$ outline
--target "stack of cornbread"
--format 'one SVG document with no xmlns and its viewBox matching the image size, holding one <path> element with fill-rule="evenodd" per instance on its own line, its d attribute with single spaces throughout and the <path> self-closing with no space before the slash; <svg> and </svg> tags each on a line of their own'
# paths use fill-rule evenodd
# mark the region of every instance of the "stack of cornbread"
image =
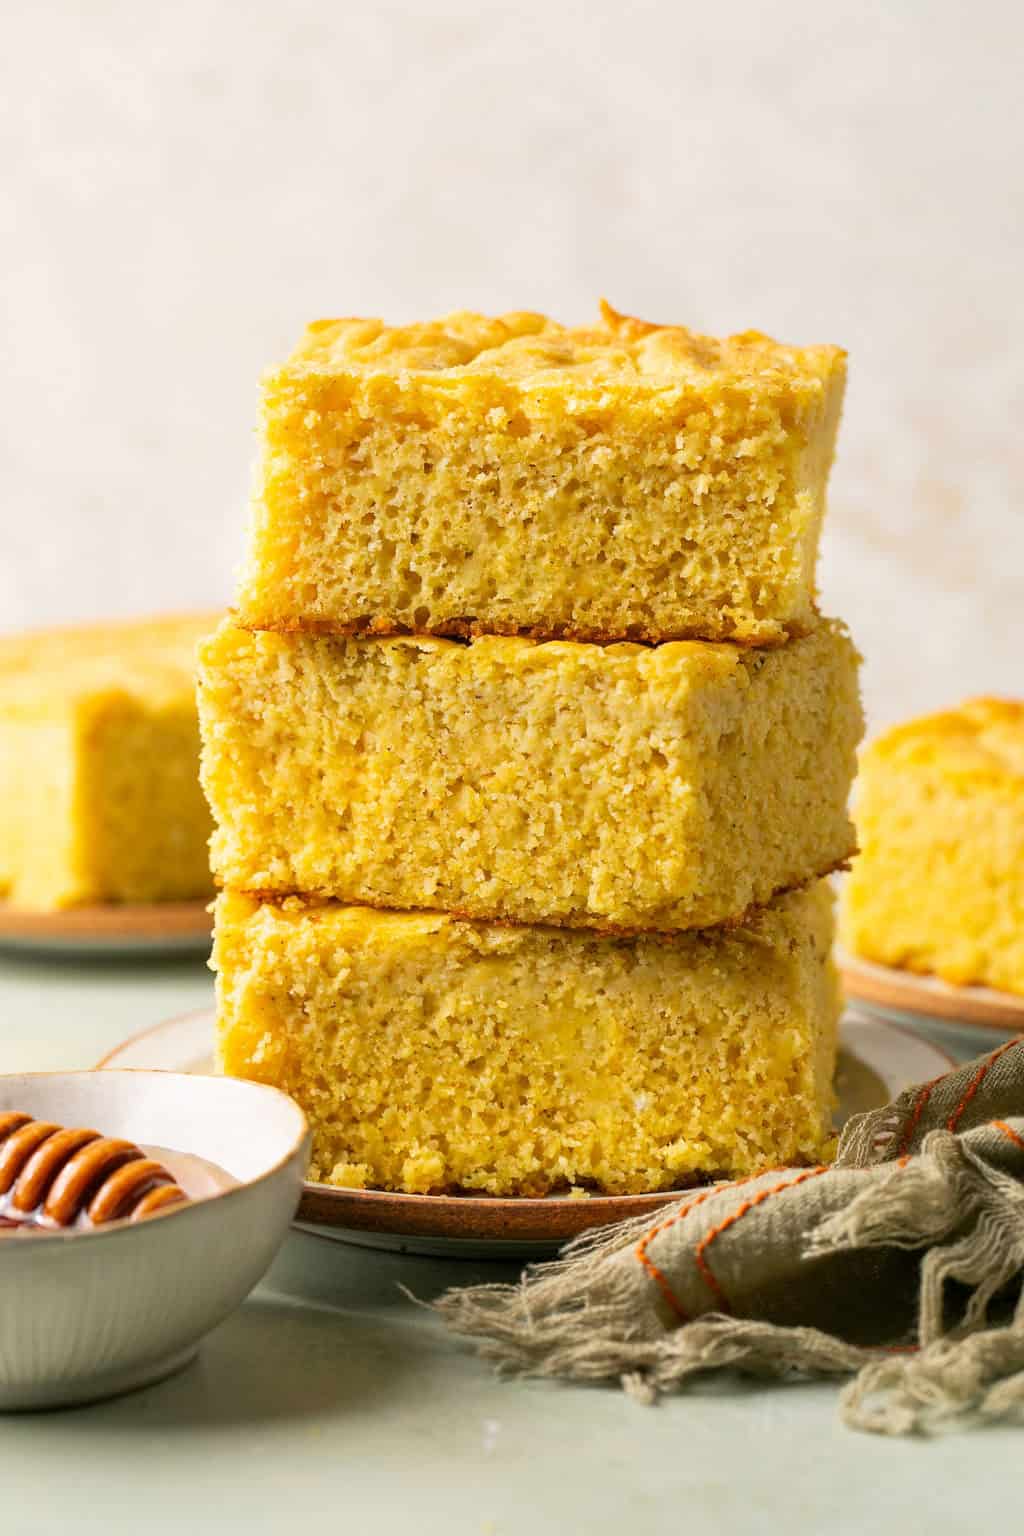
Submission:
<svg viewBox="0 0 1024 1536">
<path fill-rule="evenodd" d="M 203 781 L 214 812 L 219 1045 L 225 1071 L 280 1085 L 304 1106 L 314 1129 L 315 1176 L 340 1185 L 533 1195 L 572 1187 L 631 1193 L 820 1158 L 830 1118 L 838 1003 L 830 956 L 832 913 L 823 878 L 854 851 L 846 805 L 861 726 L 854 651 L 843 630 L 814 611 L 814 565 L 844 381 L 844 355 L 835 348 L 787 348 L 753 332 L 721 341 L 628 319 L 605 307 L 596 328 L 571 330 L 535 314 L 471 315 L 398 329 L 365 319 L 318 322 L 265 386 L 262 461 L 237 611 L 201 649 Z"/>
</svg>

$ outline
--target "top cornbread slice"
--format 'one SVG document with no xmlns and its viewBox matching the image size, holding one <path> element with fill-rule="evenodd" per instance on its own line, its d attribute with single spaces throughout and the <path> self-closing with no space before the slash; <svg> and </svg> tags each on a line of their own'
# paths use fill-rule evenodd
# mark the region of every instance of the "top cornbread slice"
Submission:
<svg viewBox="0 0 1024 1536">
<path fill-rule="evenodd" d="M 212 885 L 206 853 L 211 821 L 198 782 L 199 743 L 195 699 L 195 647 L 218 619 L 208 613 L 28 632 L 0 639 L 0 896 L 18 907 L 42 910 L 107 901 L 141 902 L 206 896 Z"/>
<path fill-rule="evenodd" d="M 980 697 L 956 709 L 905 723 L 872 742 L 863 752 L 857 789 L 856 816 L 862 851 L 846 884 L 843 906 L 843 938 L 850 950 L 881 963 L 937 975 L 953 983 L 978 982 L 1024 995 L 1024 703 Z"/>
<path fill-rule="evenodd" d="M 378 907 L 448 910 L 478 917 L 614 928 L 684 930 L 729 920 L 844 861 L 854 847 L 846 806 L 861 728 L 856 654 L 842 628 L 822 622 L 808 635 L 768 652 L 699 641 L 650 647 L 483 637 L 466 644 L 434 637 L 358 638 L 249 632 L 226 622 L 200 649 L 202 777 L 218 825 L 210 847 L 214 872 L 227 887 L 268 894 L 305 893 Z"/>
<path fill-rule="evenodd" d="M 524 634 L 592 640 L 703 637 L 773 645 L 813 622 L 816 553 L 845 380 L 845 354 L 835 347 L 789 347 L 752 331 L 721 340 L 624 317 L 604 305 L 599 325 L 572 330 L 538 314 L 516 313 L 494 318 L 463 312 L 432 323 L 395 328 L 376 320 L 334 319 L 312 324 L 292 357 L 265 380 L 261 464 L 238 603 L 242 622 L 261 628 L 315 628 L 338 633 Z"/>
</svg>

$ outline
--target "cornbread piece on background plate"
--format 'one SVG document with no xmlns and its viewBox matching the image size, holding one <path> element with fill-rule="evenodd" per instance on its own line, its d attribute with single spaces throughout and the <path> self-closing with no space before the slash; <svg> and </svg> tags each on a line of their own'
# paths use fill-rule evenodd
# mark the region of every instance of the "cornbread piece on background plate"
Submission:
<svg viewBox="0 0 1024 1536">
<path fill-rule="evenodd" d="M 262 455 L 239 603 L 243 621 L 264 628 L 320 627 L 338 633 L 532 634 L 542 638 L 662 640 L 690 635 L 771 645 L 813 624 L 817 547 L 845 380 L 845 356 L 837 347 L 789 347 L 752 331 L 721 340 L 619 316 L 605 304 L 597 326 L 570 330 L 538 314 L 516 313 L 497 318 L 462 312 L 432 323 L 392 328 L 377 320 L 327 320 L 311 325 L 291 359 L 265 380 Z"/>
<path fill-rule="evenodd" d="M 207 845 L 212 823 L 198 779 L 199 745 L 195 698 L 195 646 L 217 622 L 217 615 L 195 615 L 34 632 L 0 639 L 0 897 L 19 907 L 44 911 L 82 904 L 202 898 L 212 890 Z"/>
<path fill-rule="evenodd" d="M 978 983 L 1024 995 L 1024 703 L 981 697 L 956 709 L 907 723 L 888 732 L 863 751 L 854 812 L 862 851 L 844 888 L 843 939 L 850 950 L 873 961 L 922 973 L 933 973 L 952 983 Z"/>
<path fill-rule="evenodd" d="M 757 652 L 728 645 L 676 641 L 654 648 L 484 637 L 467 644 L 436 638 L 361 639 L 252 633 L 226 622 L 199 653 L 203 779 L 218 825 L 211 846 L 214 873 L 224 886 L 260 893 L 304 893 L 395 909 L 434 909 L 487 918 L 631 929 L 683 929 L 739 918 L 749 909 L 844 862 L 855 845 L 846 805 L 861 728 L 856 653 L 841 627 L 825 623 L 781 649 Z"/>
<path fill-rule="evenodd" d="M 475 922 L 442 914 L 384 913 L 361 907 L 264 902 L 235 892 L 218 897 L 214 961 L 218 973 L 219 1053 L 224 1071 L 281 1087 L 301 1104 L 314 1128 L 314 1178 L 344 1186 L 373 1186 L 423 1193 L 458 1189 L 533 1196 L 579 1184 L 611 1192 L 658 1190 L 702 1174 L 740 1175 L 768 1166 L 818 1162 L 828 1133 L 839 1004 L 831 958 L 831 896 L 820 883 L 808 891 L 783 898 L 743 927 L 700 933 L 624 937 Z"/>
</svg>

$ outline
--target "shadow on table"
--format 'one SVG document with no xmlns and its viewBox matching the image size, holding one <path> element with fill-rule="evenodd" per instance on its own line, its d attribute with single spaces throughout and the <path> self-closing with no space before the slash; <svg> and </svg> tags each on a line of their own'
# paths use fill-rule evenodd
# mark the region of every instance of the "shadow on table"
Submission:
<svg viewBox="0 0 1024 1536">
<path fill-rule="evenodd" d="M 452 1286 L 486 1282 L 513 1282 L 521 1275 L 522 1265 L 485 1260 L 420 1257 L 369 1248 L 297 1231 L 288 1238 L 261 1287 L 260 1294 L 280 1295 L 311 1304 L 364 1313 L 414 1310 L 402 1287 L 422 1301 L 432 1301 Z"/>
<path fill-rule="evenodd" d="M 398 1331 L 377 1323 L 368 1327 L 358 1318 L 258 1299 L 246 1305 L 203 1343 L 198 1360 L 177 1377 L 141 1395 L 134 1407 L 125 1402 L 124 1426 L 155 1427 L 235 1426 L 280 1420 L 319 1419 L 352 1411 L 371 1412 L 376 1402 L 402 1390 L 404 1378 L 415 1365 L 415 1354 Z"/>
<path fill-rule="evenodd" d="M 365 1415 L 401 1396 L 407 1404 L 423 1392 L 425 1411 L 429 1411 L 429 1369 L 441 1353 L 450 1356 L 457 1368 L 480 1369 L 471 1354 L 449 1335 L 426 1307 L 419 1306 L 399 1289 L 404 1284 L 419 1300 L 429 1301 L 453 1284 L 515 1278 L 519 1271 L 512 1266 L 418 1259 L 365 1250 L 298 1233 L 292 1234 L 266 1280 L 249 1301 L 202 1342 L 198 1359 L 167 1381 L 91 1408 L 64 1410 L 42 1415 L 51 1431 L 77 1425 L 140 1436 L 203 1428 L 211 1431 L 280 1421 L 323 1420 L 353 1412 Z"/>
</svg>

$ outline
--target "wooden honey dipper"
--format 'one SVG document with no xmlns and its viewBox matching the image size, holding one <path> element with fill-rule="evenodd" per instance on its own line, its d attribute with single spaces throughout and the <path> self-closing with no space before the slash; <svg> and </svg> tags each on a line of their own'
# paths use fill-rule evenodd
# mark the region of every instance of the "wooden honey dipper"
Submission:
<svg viewBox="0 0 1024 1536">
<path fill-rule="evenodd" d="M 104 1137 L 92 1129 L 68 1129 L 15 1112 L 0 1112 L 0 1226 L 33 1226 L 45 1229 L 66 1229 L 74 1226 L 93 1227 L 122 1219 L 135 1222 L 189 1198 L 165 1167 L 129 1141 Z"/>
</svg>

